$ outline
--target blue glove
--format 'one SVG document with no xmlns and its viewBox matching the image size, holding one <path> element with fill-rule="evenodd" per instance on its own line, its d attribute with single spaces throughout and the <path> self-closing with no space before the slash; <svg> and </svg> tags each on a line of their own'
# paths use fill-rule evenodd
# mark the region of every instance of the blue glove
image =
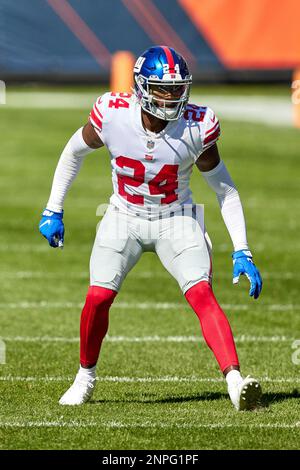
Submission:
<svg viewBox="0 0 300 470">
<path fill-rule="evenodd" d="M 48 241 L 51 247 L 58 247 L 63 248 L 64 240 L 64 225 L 62 220 L 63 218 L 63 212 L 61 213 L 54 212 L 47 209 L 45 209 L 42 215 L 42 218 L 39 224 L 39 228 L 40 232 Z"/>
<path fill-rule="evenodd" d="M 250 288 L 249 295 L 254 297 L 254 299 L 257 299 L 262 289 L 262 279 L 259 271 L 255 265 L 252 260 L 252 255 L 250 251 L 246 250 L 240 250 L 232 253 L 233 263 L 233 284 L 238 283 L 240 275 L 246 275 L 250 282 Z"/>
</svg>

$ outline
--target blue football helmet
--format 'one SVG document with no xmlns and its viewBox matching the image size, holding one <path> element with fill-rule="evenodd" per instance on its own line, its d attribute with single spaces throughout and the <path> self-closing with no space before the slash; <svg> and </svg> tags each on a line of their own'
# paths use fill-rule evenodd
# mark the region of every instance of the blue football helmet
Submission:
<svg viewBox="0 0 300 470">
<path fill-rule="evenodd" d="M 143 110 L 160 119 L 168 121 L 173 121 L 178 119 L 182 116 L 189 98 L 190 86 L 192 82 L 192 77 L 189 73 L 188 67 L 184 58 L 172 48 L 165 46 L 153 46 L 145 51 L 137 60 L 134 67 L 134 92 Z M 160 97 L 169 93 L 172 99 L 164 99 Z M 156 96 L 152 94 L 156 90 L 157 92 Z"/>
</svg>

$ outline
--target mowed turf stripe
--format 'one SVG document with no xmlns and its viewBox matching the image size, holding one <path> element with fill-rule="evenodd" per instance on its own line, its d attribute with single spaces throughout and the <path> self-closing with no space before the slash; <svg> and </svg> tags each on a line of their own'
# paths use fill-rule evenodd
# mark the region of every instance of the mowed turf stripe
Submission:
<svg viewBox="0 0 300 470">
<path fill-rule="evenodd" d="M 197 336 L 162 336 L 158 335 L 148 336 L 112 336 L 106 335 L 105 342 L 138 343 L 150 342 L 184 343 L 204 341 L 203 337 Z M 9 336 L 5 337 L 0 337 L 3 340 L 7 342 L 44 343 L 48 342 L 51 343 L 75 343 L 79 342 L 79 337 L 72 337 L 38 336 L 34 337 L 26 336 Z M 284 336 L 268 336 L 246 335 L 242 335 L 235 338 L 235 342 L 246 343 L 256 342 L 270 343 L 293 342 L 297 338 Z"/>
<path fill-rule="evenodd" d="M 31 309 L 65 309 L 82 308 L 84 303 L 78 302 L 58 302 L 44 301 L 36 302 L 23 301 L 19 302 L 0 302 L 0 309 L 18 309 L 22 310 Z M 160 310 L 165 310 L 185 308 L 190 310 L 190 306 L 186 303 L 158 302 L 117 302 L 112 305 L 111 309 L 119 308 L 119 309 Z M 269 311 L 291 311 L 300 309 L 300 304 L 265 304 L 261 302 L 256 304 L 255 303 L 255 308 L 267 309 Z M 248 310 L 254 308 L 248 304 L 220 304 L 224 309 L 239 310 Z"/>
<path fill-rule="evenodd" d="M 104 376 L 95 378 L 100 382 L 123 383 L 159 383 L 163 382 L 168 383 L 189 383 L 193 382 L 202 383 L 225 383 L 225 379 L 221 377 L 216 378 L 208 377 L 198 377 L 194 376 L 186 377 L 171 376 L 155 377 L 137 377 Z M 10 375 L 6 376 L 0 376 L 0 381 L 5 382 L 57 382 L 73 381 L 75 377 L 65 376 L 47 376 L 43 377 L 31 376 L 15 376 Z M 272 383 L 300 383 L 300 378 L 288 377 L 271 377 L 266 376 L 257 378 L 260 382 Z"/>
<path fill-rule="evenodd" d="M 99 427 L 119 429 L 124 428 L 153 428 L 151 429 L 161 428 L 196 429 L 200 429 L 204 428 L 209 429 L 224 429 L 231 428 L 258 429 L 294 429 L 300 427 L 300 421 L 292 423 L 261 423 L 253 424 L 231 423 L 213 423 L 209 424 L 201 423 L 166 423 L 158 422 L 154 423 L 151 421 L 131 423 L 117 422 L 77 421 L 74 420 L 70 421 L 24 421 L 18 420 L 20 421 L 0 421 L 0 427 L 5 428 L 49 428 L 53 427 L 64 428 L 76 428 Z"/>
<path fill-rule="evenodd" d="M 49 279 L 55 279 L 53 280 L 61 279 L 65 280 L 67 274 L 60 272 L 25 271 L 19 271 L 15 272 L 11 271 L 6 272 L 2 271 L 0 274 L 1 279 Z M 295 279 L 300 279 L 300 274 L 297 272 L 279 272 L 263 271 L 262 274 L 264 279 L 274 279 L 278 280 Z M 153 271 L 145 271 L 141 272 L 135 272 L 131 273 L 130 277 L 140 279 L 152 279 L 154 275 Z M 86 271 L 82 272 L 78 271 L 68 273 L 68 278 L 79 279 L 87 279 L 90 274 Z M 226 271 L 217 271 L 216 277 L 221 278 L 229 278 L 231 275 L 231 270 L 229 269 Z M 170 275 L 162 270 L 155 272 L 155 278 L 170 278 Z"/>
<path fill-rule="evenodd" d="M 48 244 L 44 243 L 40 244 L 26 243 L 15 243 L 13 242 L 9 244 L 5 243 L 0 244 L 0 252 L 17 253 L 44 252 L 51 253 L 54 248 L 50 248 Z M 84 243 L 76 244 L 69 242 L 70 244 L 69 249 L 73 251 L 74 253 L 86 251 L 91 252 L 93 244 L 91 243 Z M 228 253 L 229 258 L 232 250 L 232 246 L 228 244 L 219 244 L 214 247 L 213 250 L 214 253 Z M 291 245 L 285 246 L 284 251 L 286 253 L 292 254 L 300 248 L 300 243 L 296 241 Z M 259 243 L 255 245 L 255 252 L 264 252 L 270 248 L 264 243 Z M 282 246 L 280 244 L 272 246 L 272 252 L 281 253 L 282 255 Z"/>
</svg>

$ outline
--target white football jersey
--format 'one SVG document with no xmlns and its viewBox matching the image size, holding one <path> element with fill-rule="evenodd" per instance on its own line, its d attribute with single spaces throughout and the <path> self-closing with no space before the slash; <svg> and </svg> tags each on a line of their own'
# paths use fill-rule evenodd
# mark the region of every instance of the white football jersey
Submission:
<svg viewBox="0 0 300 470">
<path fill-rule="evenodd" d="M 210 108 L 192 104 L 188 104 L 183 116 L 178 121 L 169 121 L 166 127 L 159 133 L 150 132 L 143 127 L 141 113 L 141 108 L 135 96 L 127 93 L 106 93 L 97 99 L 90 114 L 89 120 L 108 149 L 111 157 L 113 192 L 110 202 L 124 212 L 148 218 L 157 213 L 163 214 L 175 210 L 179 205 L 192 203 L 192 195 L 189 185 L 193 164 L 204 151 L 216 142 L 220 134 L 220 128 L 218 120 Z"/>
</svg>

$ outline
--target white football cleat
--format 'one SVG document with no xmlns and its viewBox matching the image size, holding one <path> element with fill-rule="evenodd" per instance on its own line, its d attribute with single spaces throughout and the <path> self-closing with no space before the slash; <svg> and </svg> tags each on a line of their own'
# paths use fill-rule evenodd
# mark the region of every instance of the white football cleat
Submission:
<svg viewBox="0 0 300 470">
<path fill-rule="evenodd" d="M 74 383 L 71 386 L 60 399 L 59 402 L 60 405 L 81 405 L 87 402 L 91 397 L 93 393 L 95 385 L 96 378 L 90 378 L 80 377 L 76 376 Z"/>
<path fill-rule="evenodd" d="M 262 394 L 262 390 L 259 382 L 255 379 L 249 376 L 247 376 L 243 381 L 235 385 L 228 388 L 229 395 L 234 406 L 238 411 L 249 410 L 253 410 L 257 408 L 260 404 Z"/>
</svg>

